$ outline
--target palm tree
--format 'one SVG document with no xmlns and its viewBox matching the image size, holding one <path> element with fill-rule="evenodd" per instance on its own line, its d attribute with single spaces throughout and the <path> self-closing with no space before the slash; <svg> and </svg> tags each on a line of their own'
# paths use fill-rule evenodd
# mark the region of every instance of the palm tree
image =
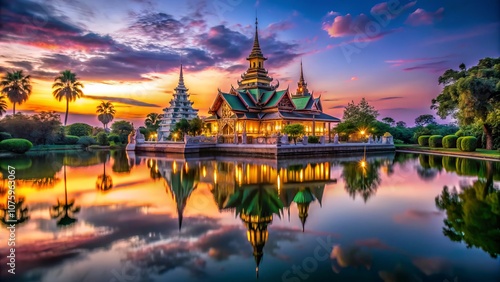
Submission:
<svg viewBox="0 0 500 282">
<path fill-rule="evenodd" d="M 96 189 L 103 192 L 107 191 L 113 188 L 113 184 L 112 177 L 108 174 L 106 174 L 106 163 L 108 159 L 108 153 L 106 152 L 99 152 L 99 157 L 101 160 L 103 164 L 103 174 L 99 175 L 96 181 Z"/>
<path fill-rule="evenodd" d="M 107 128 L 107 124 L 113 120 L 116 112 L 112 103 L 108 101 L 109 102 L 106 102 L 102 101 L 97 107 L 98 120 L 102 123 L 103 123 L 103 127 L 106 129 Z"/>
<path fill-rule="evenodd" d="M 163 118 L 163 114 L 151 113 L 149 114 L 148 114 L 145 120 L 145 123 L 146 127 L 153 129 L 155 132 L 158 128 L 160 123 L 162 118 Z"/>
<path fill-rule="evenodd" d="M 4 95 L 5 94 L 13 105 L 13 114 L 15 114 L 15 109 L 16 103 L 21 105 L 23 103 L 27 101 L 31 93 L 32 89 L 29 75 L 24 75 L 22 70 L 18 70 L 20 71 L 7 72 L 5 76 L 0 83 L 3 87 L 1 91 Z"/>
<path fill-rule="evenodd" d="M 69 202 L 68 201 L 67 189 L 66 180 L 66 165 L 64 165 L 64 178 L 65 198 L 65 202 L 63 203 L 57 200 L 57 205 L 53 206 L 50 210 L 50 216 L 54 219 L 58 219 L 57 226 L 61 227 L 68 226 L 76 222 L 78 220 L 73 216 L 80 211 L 80 207 L 75 205 L 75 201 L 74 199 Z"/>
<path fill-rule="evenodd" d="M 64 125 L 68 124 L 67 123 L 68 114 L 69 106 L 69 102 L 75 101 L 76 99 L 81 97 L 84 95 L 81 89 L 85 86 L 80 82 L 79 82 L 75 73 L 73 73 L 69 70 L 65 70 L 60 73 L 60 76 L 56 77 L 54 81 L 55 81 L 52 87 L 54 89 L 53 92 L 54 97 L 59 101 L 66 98 L 66 112 Z"/>
<path fill-rule="evenodd" d="M 5 100 L 5 96 L 4 95 L 0 95 L 0 116 L 4 116 L 3 115 L 5 112 L 6 114 L 7 104 Z"/>
</svg>

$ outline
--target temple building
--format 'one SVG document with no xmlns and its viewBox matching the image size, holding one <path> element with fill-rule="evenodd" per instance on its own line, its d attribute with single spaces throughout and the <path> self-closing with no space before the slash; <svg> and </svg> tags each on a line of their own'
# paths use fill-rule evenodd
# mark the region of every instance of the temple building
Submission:
<svg viewBox="0 0 500 282">
<path fill-rule="evenodd" d="M 247 143 L 252 143 L 252 137 L 276 134 L 281 131 L 284 126 L 297 123 L 304 124 L 307 135 L 328 135 L 332 124 L 340 123 L 340 120 L 323 112 L 320 96 L 316 97 L 308 90 L 301 62 L 300 78 L 295 94 L 290 93 L 289 89 L 278 90 L 279 81 L 273 84 L 273 79 L 269 76 L 264 64 L 267 59 L 263 54 L 259 42 L 257 20 L 253 45 L 250 55 L 247 58 L 249 65 L 247 71 L 242 74 L 237 88 L 231 87 L 230 92 L 223 92 L 219 89 L 216 97 L 209 110 L 210 116 L 205 119 L 211 129 L 211 134 L 233 137 L 237 140 L 242 140 L 242 136 L 248 137 Z"/>
<path fill-rule="evenodd" d="M 164 109 L 163 108 L 164 113 L 158 131 L 158 140 L 163 141 L 167 140 L 171 133 L 175 128 L 176 123 L 183 119 L 190 120 L 198 117 L 198 109 L 194 109 L 192 106 L 194 102 L 190 101 L 189 96 L 188 90 L 184 83 L 183 72 L 183 68 L 181 64 L 180 69 L 180 73 L 178 85 L 174 90 L 173 97 L 170 101 L 170 106 Z"/>
</svg>

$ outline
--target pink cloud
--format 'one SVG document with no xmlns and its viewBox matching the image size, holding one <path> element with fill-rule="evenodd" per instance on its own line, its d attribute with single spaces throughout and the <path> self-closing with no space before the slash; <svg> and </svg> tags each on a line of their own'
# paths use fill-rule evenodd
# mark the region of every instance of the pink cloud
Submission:
<svg viewBox="0 0 500 282">
<path fill-rule="evenodd" d="M 409 16 L 405 22 L 405 23 L 413 26 L 426 25 L 430 25 L 434 23 L 436 21 L 441 19 L 443 15 L 444 11 L 444 7 L 440 8 L 434 12 L 428 12 L 423 9 L 419 8 L 416 10 L 411 14 Z"/>
<path fill-rule="evenodd" d="M 354 81 L 358 80 L 358 77 L 356 76 L 352 76 L 354 77 L 350 77 L 352 78 L 349 80 Z"/>
<path fill-rule="evenodd" d="M 441 216 L 442 213 L 438 211 L 430 211 L 418 210 L 410 209 L 401 214 L 395 215 L 393 219 L 397 223 L 415 223 L 417 222 L 422 223 L 426 223 L 433 218 Z"/>
<path fill-rule="evenodd" d="M 327 31 L 330 37 L 342 37 L 356 34 L 363 30 L 366 25 L 370 20 L 365 14 L 361 14 L 353 18 L 350 13 L 344 16 L 339 16 L 335 17 L 332 23 L 323 23 L 323 30 Z"/>
</svg>

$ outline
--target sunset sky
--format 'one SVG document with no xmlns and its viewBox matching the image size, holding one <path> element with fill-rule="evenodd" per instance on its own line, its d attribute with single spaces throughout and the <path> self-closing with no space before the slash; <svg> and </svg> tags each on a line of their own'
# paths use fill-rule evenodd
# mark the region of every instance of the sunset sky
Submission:
<svg viewBox="0 0 500 282">
<path fill-rule="evenodd" d="M 462 62 L 469 66 L 475 65 L 480 58 L 500 56 L 500 2 L 495 0 L 473 1 L 406 1 L 355 1 L 215 0 L 163 1 L 155 0 L 38 0 L 7 0 L 2 2 L 0 26 L 0 72 L 22 69 L 32 76 L 33 92 L 28 102 L 15 108 L 26 113 L 48 110 L 64 112 L 66 104 L 53 99 L 51 85 L 58 72 L 68 68 L 76 73 L 84 84 L 85 97 L 70 105 L 69 123 L 81 122 L 100 125 L 95 115 L 95 107 L 103 100 L 114 102 L 117 112 L 115 120 L 127 119 L 141 125 L 147 113 L 160 112 L 167 106 L 177 82 L 180 62 L 185 66 L 185 82 L 201 115 L 205 117 L 218 89 L 228 91 L 247 67 L 245 59 L 252 46 L 255 16 L 258 15 L 260 39 L 263 54 L 269 58 L 266 67 L 273 78 L 280 81 L 280 87 L 295 91 L 301 59 L 309 89 L 322 96 L 324 111 L 341 119 L 344 107 L 351 100 L 358 102 L 363 96 L 380 111 L 382 117 L 389 116 L 412 125 L 416 115 L 431 113 L 429 101 L 441 91 L 436 79 L 444 70 L 457 67 Z M 13 112 L 9 104 L 8 114 Z"/>
</svg>

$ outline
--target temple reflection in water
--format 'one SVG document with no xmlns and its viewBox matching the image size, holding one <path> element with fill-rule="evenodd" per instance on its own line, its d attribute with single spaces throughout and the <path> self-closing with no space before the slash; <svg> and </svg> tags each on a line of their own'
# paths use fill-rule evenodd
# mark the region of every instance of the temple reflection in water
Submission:
<svg viewBox="0 0 500 282">
<path fill-rule="evenodd" d="M 298 215 L 302 224 L 302 230 L 304 232 L 310 204 L 316 201 L 321 205 L 324 191 L 326 184 L 336 182 L 336 178 L 331 180 L 330 173 L 331 162 L 327 161 L 314 162 L 301 160 L 278 161 L 274 159 L 216 159 L 202 159 L 188 160 L 181 158 L 158 158 L 146 160 L 151 171 L 151 177 L 156 180 L 160 175 L 165 180 L 166 192 L 171 195 L 177 207 L 179 230 L 181 230 L 183 221 L 183 214 L 190 196 L 199 184 L 203 183 L 209 186 L 215 202 L 220 212 L 231 212 L 240 218 L 247 231 L 247 238 L 253 249 L 253 255 L 255 259 L 257 276 L 263 253 L 263 249 L 269 237 L 268 227 L 273 221 L 274 216 L 282 217 L 286 214 L 290 219 L 290 208 L 293 203 L 297 204 Z"/>
</svg>

